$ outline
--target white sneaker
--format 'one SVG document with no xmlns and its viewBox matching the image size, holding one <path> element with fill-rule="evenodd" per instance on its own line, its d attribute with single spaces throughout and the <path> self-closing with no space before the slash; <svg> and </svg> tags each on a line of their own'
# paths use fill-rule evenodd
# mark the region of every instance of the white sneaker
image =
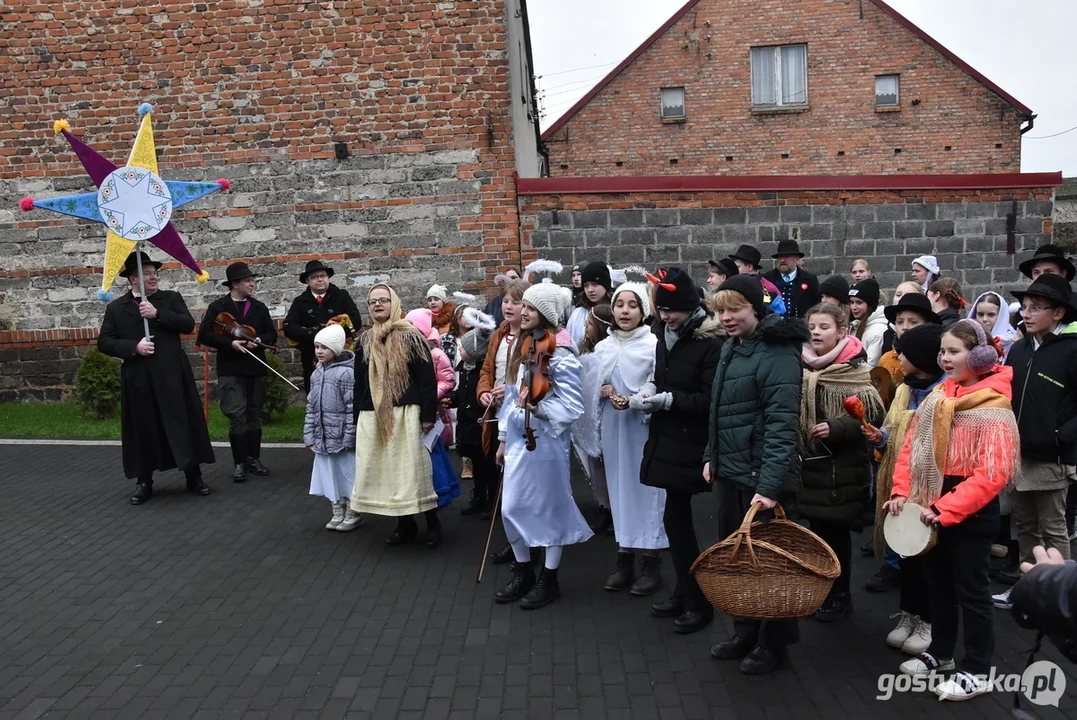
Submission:
<svg viewBox="0 0 1077 720">
<path fill-rule="evenodd" d="M 915 630 L 919 622 L 919 617 L 903 611 L 890 616 L 891 618 L 900 617 L 897 627 L 889 633 L 886 639 L 887 646 L 900 649 L 909 637 Z"/>
<path fill-rule="evenodd" d="M 353 530 L 362 525 L 363 521 L 362 515 L 352 510 L 349 505 L 346 511 L 344 519 L 336 529 L 341 532 L 348 532 Z"/>
<path fill-rule="evenodd" d="M 934 673 L 947 672 L 955 669 L 956 665 L 953 659 L 937 660 L 929 653 L 925 652 L 916 657 L 904 662 L 898 667 L 901 673 L 911 676 L 928 676 Z"/>
<path fill-rule="evenodd" d="M 956 673 L 952 678 L 943 682 L 936 686 L 934 691 L 941 701 L 945 700 L 956 701 L 964 701 L 990 692 L 991 687 L 985 678 L 979 678 L 966 672 L 962 671 Z"/>
<path fill-rule="evenodd" d="M 927 651 L 931 643 L 931 624 L 920 620 L 913 631 L 900 648 L 904 653 L 915 656 L 919 656 Z"/>
<path fill-rule="evenodd" d="M 330 530 L 336 530 L 344 519 L 346 515 L 344 501 L 339 501 L 332 504 L 333 509 L 331 520 L 325 525 L 325 529 Z"/>
<path fill-rule="evenodd" d="M 998 594 L 992 596 L 992 601 L 995 608 L 1005 610 L 1011 610 L 1013 605 L 1012 601 L 1010 599 L 1012 588 L 1010 588 L 1002 593 Z"/>
</svg>

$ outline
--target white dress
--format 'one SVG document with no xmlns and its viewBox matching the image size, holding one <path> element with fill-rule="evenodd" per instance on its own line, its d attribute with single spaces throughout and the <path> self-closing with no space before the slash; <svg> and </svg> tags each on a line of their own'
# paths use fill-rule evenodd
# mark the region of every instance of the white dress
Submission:
<svg viewBox="0 0 1077 720">
<path fill-rule="evenodd" d="M 595 361 L 595 353 L 589 353 L 579 357 L 582 366 L 583 386 L 582 391 L 585 399 L 584 414 L 571 428 L 572 446 L 591 485 L 594 499 L 602 508 L 610 508 L 610 500 L 599 440 L 600 431 L 599 424 L 601 420 L 597 404 L 587 403 L 586 399 L 598 392 L 598 388 L 590 388 L 587 384 L 598 376 L 591 369 Z"/>
<path fill-rule="evenodd" d="M 664 528 L 665 490 L 644 485 L 639 481 L 644 448 L 648 438 L 649 414 L 630 409 L 618 410 L 607 400 L 599 400 L 596 393 L 587 399 L 600 408 L 600 442 L 606 469 L 606 479 L 614 522 L 615 535 L 619 547 L 627 549 L 666 549 L 669 544 Z M 593 374 L 587 385 L 611 384 L 618 395 L 630 396 L 638 392 L 643 384 L 653 379 L 657 338 L 645 325 L 631 333 L 616 332 L 596 346 Z"/>
<path fill-rule="evenodd" d="M 507 538 L 511 544 L 521 539 L 530 547 L 560 546 L 584 542 L 594 535 L 574 500 L 570 480 L 570 427 L 583 413 L 581 364 L 567 348 L 559 347 L 550 364 L 551 390 L 539 404 L 539 417 L 532 412 L 531 425 L 536 437 L 536 450 L 527 451 L 524 438 L 525 412 L 518 406 L 519 384 L 507 387 L 499 418 L 499 438 L 506 443 L 502 497 L 502 516 Z"/>
<path fill-rule="evenodd" d="M 566 324 L 566 328 L 572 340 L 574 347 L 579 347 L 579 343 L 586 334 L 587 322 L 590 312 L 587 308 L 581 307 L 576 307 L 572 311 Z"/>
</svg>

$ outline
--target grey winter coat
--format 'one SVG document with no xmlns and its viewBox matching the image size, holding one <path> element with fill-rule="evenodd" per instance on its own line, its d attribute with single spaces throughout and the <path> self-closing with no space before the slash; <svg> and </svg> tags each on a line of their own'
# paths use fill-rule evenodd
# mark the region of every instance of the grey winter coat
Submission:
<svg viewBox="0 0 1077 720">
<path fill-rule="evenodd" d="M 328 455 L 355 448 L 355 422 L 353 410 L 354 394 L 354 369 L 355 355 L 350 351 L 344 351 L 329 364 L 318 363 L 311 377 L 304 427 L 304 444 L 312 447 L 316 453 Z"/>
</svg>

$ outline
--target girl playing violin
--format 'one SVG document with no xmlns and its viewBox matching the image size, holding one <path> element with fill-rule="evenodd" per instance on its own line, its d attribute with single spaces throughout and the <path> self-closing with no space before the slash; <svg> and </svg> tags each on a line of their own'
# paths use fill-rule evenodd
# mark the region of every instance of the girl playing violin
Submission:
<svg viewBox="0 0 1077 720">
<path fill-rule="evenodd" d="M 504 469 L 502 496 L 502 520 L 515 558 L 512 580 L 494 596 L 497 603 L 519 602 L 521 608 L 536 609 L 556 600 L 560 594 L 557 576 L 563 546 L 585 541 L 593 535 L 573 498 L 570 480 L 570 427 L 583 413 L 581 368 L 568 334 L 559 324 L 572 301 L 569 291 L 547 282 L 530 286 L 522 297 L 520 336 L 513 344 L 506 371 L 505 394 L 499 417 L 497 461 Z M 546 547 L 544 568 L 537 580 L 531 562 L 530 547 Z M 533 391 L 540 385 L 548 385 L 548 391 L 540 400 Z M 539 346 L 525 358 L 524 345 Z M 532 436 L 534 449 L 529 449 Z"/>
</svg>

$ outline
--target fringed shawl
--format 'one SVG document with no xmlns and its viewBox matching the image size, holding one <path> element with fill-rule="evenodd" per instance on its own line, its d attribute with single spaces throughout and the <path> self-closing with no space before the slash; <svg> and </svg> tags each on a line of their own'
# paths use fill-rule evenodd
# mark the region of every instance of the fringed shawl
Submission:
<svg viewBox="0 0 1077 720">
<path fill-rule="evenodd" d="M 804 369 L 800 420 L 801 442 L 802 448 L 811 452 L 817 441 L 809 436 L 811 429 L 823 419 L 832 419 L 849 416 L 843 403 L 848 396 L 854 395 L 860 399 L 864 406 L 866 419 L 882 417 L 885 413 L 881 398 L 871 382 L 870 373 L 866 363 L 851 364 L 842 362 L 833 364 L 819 370 Z"/>
<path fill-rule="evenodd" d="M 882 533 L 883 523 L 886 513 L 882 506 L 890 497 L 893 484 L 893 476 L 897 460 L 902 450 L 907 432 L 916 414 L 916 410 L 908 409 L 911 396 L 911 388 L 903 382 L 897 389 L 882 428 L 888 435 L 887 445 L 876 478 L 876 496 L 875 553 L 880 560 L 884 557 L 886 546 Z"/>
<path fill-rule="evenodd" d="M 384 440 L 391 439 L 395 428 L 395 420 L 393 409 L 411 383 L 410 364 L 413 359 L 430 359 L 430 351 L 426 340 L 409 321 L 401 319 L 401 303 L 395 291 L 387 285 L 379 284 L 370 289 L 382 288 L 390 292 L 390 305 L 389 320 L 375 323 L 372 328 L 361 336 L 362 355 L 368 362 L 369 385 L 379 429 Z"/>
<path fill-rule="evenodd" d="M 909 500 L 926 508 L 941 498 L 944 474 L 967 474 L 980 467 L 988 479 L 1005 478 L 1011 482 L 1019 470 L 1020 443 L 1018 430 L 1009 400 L 996 390 L 987 387 L 959 397 L 948 397 L 940 388 L 932 392 L 917 411 L 910 448 L 909 466 L 911 482 Z"/>
</svg>

